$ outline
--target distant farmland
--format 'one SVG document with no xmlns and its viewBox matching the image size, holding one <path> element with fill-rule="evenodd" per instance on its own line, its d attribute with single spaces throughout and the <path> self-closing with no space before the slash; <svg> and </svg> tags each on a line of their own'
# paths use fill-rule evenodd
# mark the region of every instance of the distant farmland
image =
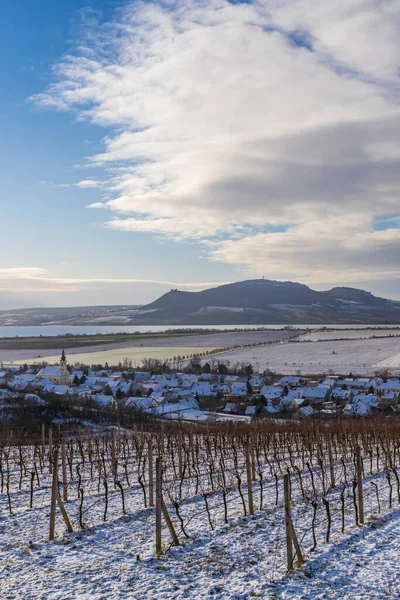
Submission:
<svg viewBox="0 0 400 600">
<path fill-rule="evenodd" d="M 183 334 L 164 334 L 158 335 L 152 334 L 128 335 L 117 335 L 77 336 L 72 339 L 68 336 L 37 338 L 17 338 L 0 340 L 0 361 L 17 363 L 24 362 L 30 363 L 48 361 L 58 362 L 62 348 L 66 350 L 68 360 L 72 362 L 72 356 L 79 355 L 87 355 L 81 362 L 92 360 L 88 355 L 101 354 L 105 352 L 121 350 L 121 354 L 125 358 L 128 352 L 135 355 L 135 360 L 140 360 L 143 356 L 143 350 L 146 357 L 156 357 L 149 352 L 155 351 L 159 357 L 159 350 L 162 350 L 162 357 L 171 357 L 181 354 L 180 349 L 187 348 L 203 352 L 211 348 L 223 349 L 238 346 L 269 343 L 292 338 L 301 334 L 301 330 L 281 329 L 283 330 L 260 330 L 217 332 L 202 334 L 194 334 L 190 332 Z M 110 364 L 110 360 L 104 359 Z"/>
<path fill-rule="evenodd" d="M 293 374 L 300 372 L 304 374 L 317 374 L 332 371 L 338 373 L 373 374 L 377 370 L 387 367 L 393 369 L 400 369 L 400 337 L 388 338 L 379 339 L 343 340 L 312 342 L 293 342 L 279 343 L 260 347 L 220 353 L 216 358 L 220 360 L 229 361 L 232 365 L 236 362 L 252 363 L 254 369 L 259 372 L 269 369 L 278 373 Z"/>
<path fill-rule="evenodd" d="M 168 360 L 178 356 L 187 356 L 192 354 L 214 350 L 214 348 L 184 347 L 128 347 L 109 350 L 81 353 L 68 353 L 68 360 L 69 364 L 82 363 L 86 365 L 99 364 L 103 365 L 107 362 L 111 366 L 115 366 L 127 359 L 132 362 L 133 366 L 140 366 L 143 359 L 150 358 L 162 360 Z M 51 364 L 58 363 L 60 359 L 59 355 L 55 355 L 19 361 L 29 364 L 45 362 Z"/>
<path fill-rule="evenodd" d="M 301 335 L 301 341 L 323 341 L 328 340 L 351 339 L 364 339 L 376 337 L 400 336 L 400 328 L 362 328 L 358 329 L 326 330 L 315 331 Z"/>
</svg>

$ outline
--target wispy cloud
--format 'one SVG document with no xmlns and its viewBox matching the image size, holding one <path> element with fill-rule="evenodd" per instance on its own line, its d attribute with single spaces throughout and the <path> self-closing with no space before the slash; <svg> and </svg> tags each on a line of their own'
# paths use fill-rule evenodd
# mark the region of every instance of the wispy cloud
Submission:
<svg viewBox="0 0 400 600">
<path fill-rule="evenodd" d="M 98 284 L 153 284 L 171 286 L 182 289 L 202 289 L 219 285 L 226 282 L 181 282 L 164 280 L 132 278 L 128 277 L 123 278 L 119 277 L 54 277 L 47 269 L 38 267 L 18 267 L 16 268 L 8 268 L 0 269 L 0 282 L 3 281 L 8 285 L 15 280 L 21 280 L 33 282 L 41 282 L 58 285 L 59 291 L 63 291 L 63 288 L 72 285 L 81 285 L 82 289 L 86 286 Z M 64 261 L 62 264 L 69 264 Z"/>
<path fill-rule="evenodd" d="M 77 187 L 85 189 L 90 188 L 100 188 L 104 185 L 102 181 L 94 180 L 83 180 L 75 184 Z"/>
<path fill-rule="evenodd" d="M 254 273 L 318 281 L 330 270 L 330 281 L 344 282 L 356 271 L 366 280 L 384 272 L 388 278 L 398 267 L 398 232 L 393 228 L 378 236 L 372 227 L 374 217 L 396 214 L 400 195 L 400 45 L 400 3 L 377 0 L 337 0 L 328 3 L 315 0 L 255 0 L 252 4 L 230 3 L 224 0 L 179 0 L 175 3 L 128 2 L 110 23 L 95 22 L 92 15 L 84 36 L 76 42 L 76 51 L 62 58 L 55 68 L 55 83 L 32 99 L 43 106 L 77 112 L 77 116 L 112 130 L 104 142 L 104 152 L 91 156 L 89 163 L 104 168 L 105 181 L 83 180 L 76 185 L 83 188 L 104 186 L 109 197 L 90 206 L 112 210 L 114 218 L 105 217 L 109 227 L 123 231 L 147 232 L 179 239 L 205 240 L 211 259 L 244 265 Z M 260 233 L 259 228 L 286 226 L 282 232 Z"/>
</svg>

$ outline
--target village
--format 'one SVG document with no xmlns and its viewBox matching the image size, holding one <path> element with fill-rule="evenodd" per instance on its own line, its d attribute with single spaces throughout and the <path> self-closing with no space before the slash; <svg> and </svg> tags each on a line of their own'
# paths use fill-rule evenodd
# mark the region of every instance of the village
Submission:
<svg viewBox="0 0 400 600">
<path fill-rule="evenodd" d="M 263 418 L 286 419 L 322 419 L 358 416 L 363 417 L 377 414 L 392 416 L 400 413 L 400 378 L 393 376 L 388 372 L 382 372 L 371 378 L 330 374 L 319 377 L 312 376 L 290 375 L 279 376 L 273 373 L 255 374 L 251 364 L 238 366 L 231 373 L 224 362 L 189 362 L 179 373 L 164 365 L 155 369 L 141 370 L 109 368 L 74 368 L 68 365 L 67 358 L 63 350 L 59 365 L 53 366 L 2 365 L 0 372 L 0 418 L 6 421 L 14 402 L 44 407 L 49 398 L 69 401 L 73 405 L 83 406 L 90 401 L 90 406 L 111 412 L 129 410 L 158 419 L 180 420 L 192 422 L 246 421 Z"/>
</svg>

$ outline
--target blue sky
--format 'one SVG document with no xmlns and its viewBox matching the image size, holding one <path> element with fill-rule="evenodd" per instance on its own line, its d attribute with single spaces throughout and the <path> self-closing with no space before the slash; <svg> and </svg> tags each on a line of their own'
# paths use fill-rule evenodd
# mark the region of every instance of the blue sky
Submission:
<svg viewBox="0 0 400 600">
<path fill-rule="evenodd" d="M 284 8 L 278 1 L 230 4 L 224 0 L 180 1 L 168 8 L 156 2 L 20 0 L 3 6 L 0 27 L 0 62 L 3 82 L 0 88 L 1 166 L 0 307 L 145 302 L 174 286 L 195 290 L 214 283 L 257 277 L 298 280 L 322 290 L 334 285 L 353 285 L 399 298 L 399 103 L 399 12 L 388 3 L 358 0 L 350 15 L 345 0 L 325 9 L 315 0 L 289 0 Z"/>
<path fill-rule="evenodd" d="M 123 233 L 104 227 L 101 216 L 87 209 L 87 205 L 100 199 L 98 190 L 57 187 L 60 183 L 80 181 L 83 171 L 73 166 L 83 164 L 85 155 L 101 150 L 101 140 L 106 133 L 104 129 L 76 119 L 76 115 L 45 110 L 26 101 L 32 94 L 41 93 L 51 80 L 53 64 L 70 48 L 74 32 L 93 6 L 106 20 L 118 3 L 98 0 L 92 4 L 85 1 L 20 0 L 3 6 L 0 27 L 0 49 L 2 80 L 0 91 L 0 125 L 2 133 L 2 222 L 0 242 L 3 269 L 30 267 L 48 269 L 52 278 L 124 278 L 178 282 L 217 282 L 236 277 L 234 269 L 199 258 L 203 249 L 192 243 L 167 243 L 144 233 Z M 46 293 L 25 291 L 29 285 L 23 285 L 24 291 L 10 304 L 7 293 L 0 294 L 0 307 L 10 308 L 16 299 L 17 305 L 60 304 L 93 302 L 104 303 L 97 293 L 79 293 L 63 290 Z M 125 303 L 146 301 L 154 298 L 153 289 L 167 290 L 169 285 L 128 287 L 126 295 L 123 285 L 113 294 L 112 289 L 103 290 L 105 302 Z M 84 178 L 98 177 L 98 170 L 85 167 Z"/>
</svg>

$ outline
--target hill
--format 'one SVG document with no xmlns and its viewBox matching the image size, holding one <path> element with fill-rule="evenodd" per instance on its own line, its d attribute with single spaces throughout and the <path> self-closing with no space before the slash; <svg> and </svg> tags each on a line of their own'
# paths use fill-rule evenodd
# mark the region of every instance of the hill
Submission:
<svg viewBox="0 0 400 600">
<path fill-rule="evenodd" d="M 400 302 L 378 297 L 369 292 L 349 287 L 336 287 L 326 291 L 316 291 L 301 283 L 258 279 L 227 284 L 197 292 L 190 292 L 174 289 L 154 301 L 144 306 L 130 305 L 57 308 L 20 309 L 12 311 L 0 311 L 0 325 L 169 325 L 173 326 L 196 325 L 223 325 L 314 324 L 400 324 Z"/>
<path fill-rule="evenodd" d="M 180 324 L 239 324 L 252 323 L 256 324 L 345 323 L 400 323 L 400 302 L 377 297 L 369 292 L 353 288 L 339 287 L 326 291 L 316 291 L 303 284 L 292 282 L 283 282 L 261 279 L 238 282 L 196 292 L 187 292 L 172 290 L 151 303 L 138 310 L 138 317 L 141 313 L 153 322 L 166 322 Z"/>
</svg>

